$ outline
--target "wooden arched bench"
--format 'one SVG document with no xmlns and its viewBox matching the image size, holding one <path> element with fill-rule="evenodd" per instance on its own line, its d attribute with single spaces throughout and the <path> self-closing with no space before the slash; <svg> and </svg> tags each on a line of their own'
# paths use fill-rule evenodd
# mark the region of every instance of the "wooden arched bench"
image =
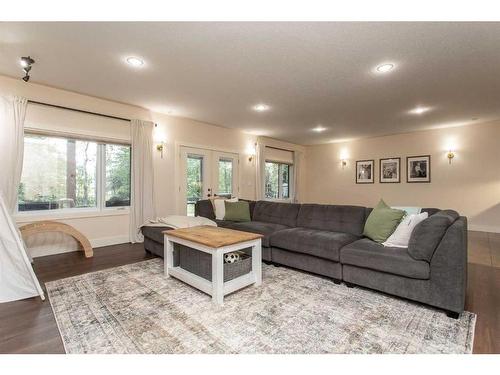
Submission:
<svg viewBox="0 0 500 375">
<path fill-rule="evenodd" d="M 79 244 L 87 259 L 88 258 L 93 257 L 93 249 L 88 239 L 80 232 L 71 226 L 67 224 L 59 222 L 45 220 L 47 221 L 40 221 L 28 224 L 21 227 L 19 229 L 23 237 L 26 237 L 35 234 L 49 232 L 61 232 L 68 235 L 72 236 Z"/>
</svg>

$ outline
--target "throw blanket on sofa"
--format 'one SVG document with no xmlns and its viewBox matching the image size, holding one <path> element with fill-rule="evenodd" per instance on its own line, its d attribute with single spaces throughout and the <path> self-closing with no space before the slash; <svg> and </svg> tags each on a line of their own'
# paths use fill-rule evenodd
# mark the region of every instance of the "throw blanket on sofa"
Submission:
<svg viewBox="0 0 500 375">
<path fill-rule="evenodd" d="M 151 219 L 141 226 L 167 227 L 170 227 L 175 229 L 192 227 L 204 225 L 217 226 L 215 222 L 207 218 L 203 217 L 194 217 L 178 215 L 169 215 L 169 216 Z"/>
</svg>

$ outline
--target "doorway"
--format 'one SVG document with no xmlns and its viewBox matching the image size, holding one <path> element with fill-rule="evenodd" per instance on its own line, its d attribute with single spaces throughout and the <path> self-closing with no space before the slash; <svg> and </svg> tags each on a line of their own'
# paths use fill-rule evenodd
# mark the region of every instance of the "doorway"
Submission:
<svg viewBox="0 0 500 375">
<path fill-rule="evenodd" d="M 179 193 L 179 213 L 194 217 L 194 211 L 195 203 L 200 200 L 218 196 L 229 198 L 233 196 L 237 196 L 239 192 L 239 158 L 238 154 L 205 149 L 181 146 L 180 149 L 180 168 L 181 166 Z"/>
</svg>

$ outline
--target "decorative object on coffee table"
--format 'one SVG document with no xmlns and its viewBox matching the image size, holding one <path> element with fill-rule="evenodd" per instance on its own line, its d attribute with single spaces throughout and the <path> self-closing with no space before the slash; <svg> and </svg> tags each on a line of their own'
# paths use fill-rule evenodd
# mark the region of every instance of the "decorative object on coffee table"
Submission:
<svg viewBox="0 0 500 375">
<path fill-rule="evenodd" d="M 356 162 L 356 184 L 370 184 L 374 183 L 374 160 L 361 160 Z"/>
<path fill-rule="evenodd" d="M 379 174 L 379 183 L 400 183 L 400 157 L 394 158 L 388 158 L 380 159 Z"/>
<path fill-rule="evenodd" d="M 208 226 L 201 226 L 167 231 L 163 232 L 164 236 L 165 255 L 164 262 L 164 272 L 167 277 L 172 276 L 212 296 L 212 300 L 218 305 L 222 305 L 224 296 L 249 285 L 253 284 L 257 286 L 261 285 L 262 275 L 261 239 L 262 235 L 223 228 Z M 176 244 L 188 248 L 188 251 L 195 251 L 210 254 L 209 258 L 205 257 L 206 261 L 211 262 L 211 274 L 210 281 L 196 273 L 182 267 L 182 262 L 178 263 L 174 256 L 174 248 Z M 228 280 L 225 276 L 225 266 L 239 266 L 243 261 L 229 264 L 225 264 L 223 255 L 248 248 L 251 254 L 251 270 Z"/>
<path fill-rule="evenodd" d="M 407 183 L 431 183 L 431 155 L 424 155 L 422 156 L 415 156 L 407 157 Z"/>
</svg>

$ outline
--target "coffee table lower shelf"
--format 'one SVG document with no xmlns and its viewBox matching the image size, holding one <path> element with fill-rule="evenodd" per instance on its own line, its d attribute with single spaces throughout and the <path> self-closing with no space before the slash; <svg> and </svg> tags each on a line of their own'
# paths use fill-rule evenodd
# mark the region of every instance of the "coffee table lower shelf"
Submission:
<svg viewBox="0 0 500 375">
<path fill-rule="evenodd" d="M 212 295 L 213 287 L 213 283 L 178 266 L 177 267 L 169 268 L 168 272 L 170 276 L 172 276 L 196 288 L 209 295 Z M 234 279 L 223 283 L 223 294 L 226 295 L 234 292 L 249 285 L 256 283 L 256 278 L 253 272 L 251 272 Z"/>
</svg>

